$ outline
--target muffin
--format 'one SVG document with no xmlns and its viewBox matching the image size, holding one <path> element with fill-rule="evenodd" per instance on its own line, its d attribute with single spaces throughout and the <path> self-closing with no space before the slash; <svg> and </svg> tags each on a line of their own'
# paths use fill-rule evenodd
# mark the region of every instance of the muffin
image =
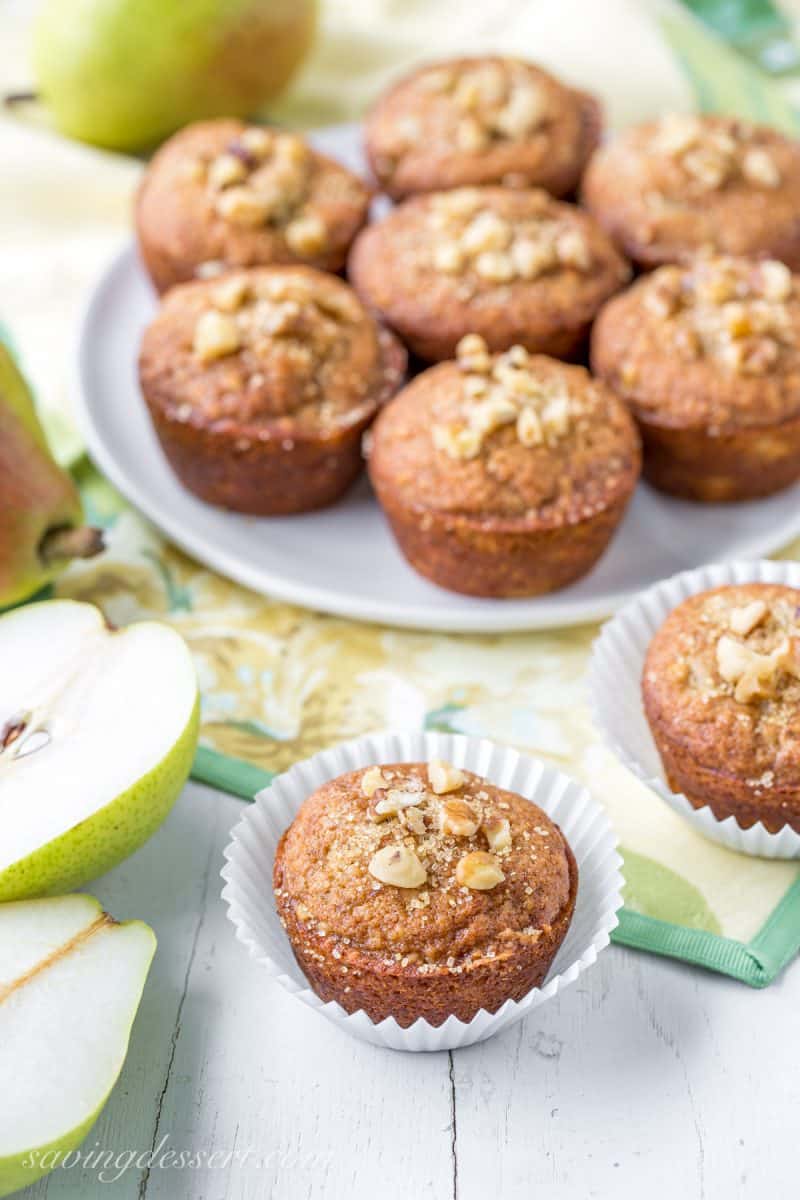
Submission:
<svg viewBox="0 0 800 1200">
<path fill-rule="evenodd" d="M 451 357 L 460 338 L 470 331 L 481 335 L 493 351 L 501 351 L 517 343 L 532 351 L 565 358 L 578 351 L 601 304 L 629 280 L 629 267 L 593 220 L 575 207 L 555 200 L 542 191 L 490 187 L 461 189 L 410 198 L 360 234 L 353 245 L 348 268 L 351 281 L 361 296 L 422 360 L 437 361 Z"/>
<path fill-rule="evenodd" d="M 642 685 L 645 712 L 671 789 L 684 794 L 696 809 L 708 805 L 718 820 L 733 816 L 743 829 L 759 821 L 772 833 L 788 825 L 800 833 L 800 590 L 780 585 L 749 583 L 716 588 L 690 597 L 672 611 L 651 642 L 644 665 Z"/>
<path fill-rule="evenodd" d="M 777 258 L 796 270 L 800 267 L 800 145 L 773 130 L 728 117 L 674 115 L 630 129 L 594 153 L 582 180 L 582 200 L 630 259 L 645 269 L 665 263 L 687 263 L 700 249 L 741 256 Z"/>
<path fill-rule="evenodd" d="M 800 479 L 800 287 L 784 263 L 721 257 L 697 260 L 692 267 L 665 266 L 644 277 L 603 309 L 592 331 L 592 369 L 628 403 L 640 427 L 644 445 L 644 474 L 655 487 L 682 497 L 707 502 L 742 500 L 770 494 Z"/>
<path fill-rule="evenodd" d="M 325 1001 L 336 1001 L 349 1013 L 363 1009 L 375 1023 L 391 1016 L 405 1028 L 421 1017 L 437 1027 L 452 1014 L 466 1023 L 482 1009 L 494 1013 L 509 999 L 519 1000 L 543 981 L 570 925 L 579 880 L 575 859 L 559 828 L 533 802 L 441 761 L 374 766 L 347 773 L 325 784 L 307 799 L 277 847 L 273 878 L 277 910 L 299 964 L 315 992 Z"/>
<path fill-rule="evenodd" d="M 339 498 L 361 469 L 360 437 L 380 407 L 402 383 L 406 354 L 393 336 L 379 327 L 344 281 L 308 267 L 286 265 L 230 272 L 220 279 L 182 284 L 170 291 L 143 337 L 139 363 L 141 388 L 163 450 L 182 484 L 206 502 L 253 515 L 286 514 L 320 508 Z"/>
<path fill-rule="evenodd" d="M 365 137 L 368 160 L 381 187 L 396 200 L 414 193 L 479 184 L 500 184 L 520 187 L 539 186 L 559 197 L 575 191 L 588 157 L 599 142 L 602 126 L 601 107 L 595 98 L 566 86 L 540 68 L 519 59 L 494 57 L 461 58 L 422 67 L 401 80 L 380 98 L 367 118 Z"/>
<path fill-rule="evenodd" d="M 444 588 L 478 597 L 529 597 L 561 588 L 587 573 L 602 554 L 625 512 L 640 471 L 639 439 L 633 421 L 623 403 L 584 369 L 529 354 L 520 346 L 492 357 L 482 339 L 472 334 L 459 343 L 457 362 L 442 363 L 421 374 L 382 412 L 369 436 L 369 476 L 403 554 L 419 573 Z"/>
<path fill-rule="evenodd" d="M 135 204 L 135 222 L 141 256 L 156 288 L 161 292 L 177 283 L 219 273 L 226 268 L 301 262 L 335 272 L 343 267 L 351 241 L 366 219 L 371 193 L 361 180 L 336 162 L 312 150 L 299 136 L 226 119 L 193 123 L 169 139 L 154 156 L 144 175 Z"/>
</svg>

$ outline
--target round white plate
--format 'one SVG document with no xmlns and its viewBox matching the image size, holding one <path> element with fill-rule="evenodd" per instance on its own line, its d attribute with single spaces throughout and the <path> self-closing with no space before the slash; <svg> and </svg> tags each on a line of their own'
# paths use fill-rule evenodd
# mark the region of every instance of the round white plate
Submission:
<svg viewBox="0 0 800 1200">
<path fill-rule="evenodd" d="M 185 491 L 170 471 L 153 431 L 137 383 L 136 361 L 141 333 L 156 310 L 156 298 L 132 247 L 112 263 L 94 289 L 80 328 L 78 351 L 78 408 L 90 456 L 117 488 L 179 546 L 217 571 L 266 595 L 334 614 L 398 626 L 456 632 L 500 632 L 572 625 L 605 618 L 636 592 L 665 577 L 713 561 L 762 557 L 800 534 L 800 484 L 766 500 L 730 505 L 697 505 L 667 498 L 642 483 L 608 552 L 588 576 L 556 594 L 528 600 L 481 600 L 443 591 L 415 574 L 400 554 L 365 477 L 341 502 L 322 512 L 282 518 L 251 518 L 212 508 Z M 356 128 L 340 127 L 312 140 L 353 167 L 360 166 Z"/>
</svg>

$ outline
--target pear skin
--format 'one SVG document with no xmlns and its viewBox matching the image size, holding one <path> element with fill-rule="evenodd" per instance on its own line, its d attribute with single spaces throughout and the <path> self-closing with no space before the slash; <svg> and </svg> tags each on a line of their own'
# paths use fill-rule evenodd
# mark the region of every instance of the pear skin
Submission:
<svg viewBox="0 0 800 1200">
<path fill-rule="evenodd" d="M 6 348 L 0 343 L 0 526 L 0 609 L 20 602 L 46 585 L 74 554 L 96 553 L 103 545 L 96 531 L 88 531 L 88 538 L 83 537 L 81 500 L 73 480 L 52 458 L 27 385 Z"/>
</svg>

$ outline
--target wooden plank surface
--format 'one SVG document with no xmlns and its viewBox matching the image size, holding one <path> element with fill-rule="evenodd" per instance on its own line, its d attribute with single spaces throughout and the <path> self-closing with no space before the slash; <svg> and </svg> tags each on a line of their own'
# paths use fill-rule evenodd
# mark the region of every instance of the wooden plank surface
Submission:
<svg viewBox="0 0 800 1200">
<path fill-rule="evenodd" d="M 84 1148 L 123 1156 L 100 1180 L 98 1170 L 61 1169 L 23 1194 L 38 1200 L 95 1200 L 111 1196 L 134 1200 L 330 1200 L 414 1197 L 466 1200 L 586 1200 L 590 1197 L 757 1197 L 788 1194 L 800 1086 L 794 1046 L 800 987 L 800 971 L 791 969 L 779 983 L 762 993 L 690 968 L 612 947 L 573 987 L 494 1040 L 450 1055 L 401 1055 L 353 1041 L 271 983 L 235 940 L 220 899 L 222 852 L 242 803 L 190 784 L 163 829 L 144 849 L 93 888 L 115 917 L 143 917 L 157 930 L 159 946 L 120 1083 Z M 120 1165 L 135 1153 L 146 1156 L 152 1149 L 204 1156 L 204 1166 Z"/>
</svg>

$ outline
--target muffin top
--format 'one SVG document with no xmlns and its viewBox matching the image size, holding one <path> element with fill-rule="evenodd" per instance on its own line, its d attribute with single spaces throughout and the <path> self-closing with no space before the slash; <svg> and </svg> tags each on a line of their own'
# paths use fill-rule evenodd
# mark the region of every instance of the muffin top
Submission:
<svg viewBox="0 0 800 1200">
<path fill-rule="evenodd" d="M 800 290 L 797 279 L 783 263 L 773 260 L 756 261 L 730 257 L 700 257 L 689 267 L 665 266 L 638 280 L 632 287 L 609 302 L 600 313 L 592 334 L 592 367 L 632 405 L 639 419 L 666 426 L 683 427 L 704 426 L 722 434 L 737 428 L 774 424 L 800 413 Z"/>
<path fill-rule="evenodd" d="M 800 253 L 796 216 L 800 201 L 800 145 L 771 129 L 723 116 L 672 115 L 628 130 L 595 153 L 586 171 L 582 186 L 584 201 L 632 259 L 650 265 L 665 262 L 687 262 L 698 249 L 715 249 L 728 254 L 760 256 L 766 254 L 797 263 Z"/>
<path fill-rule="evenodd" d="M 340 267 L 349 243 L 366 218 L 370 192 L 361 180 L 339 164 L 316 152 L 298 136 L 260 126 L 250 126 L 231 119 L 193 123 L 168 140 L 154 157 L 145 174 L 137 200 L 137 221 L 148 237 L 173 258 L 200 268 L 199 273 L 211 273 L 219 264 L 237 266 L 299 261 L 332 269 Z"/>
<path fill-rule="evenodd" d="M 144 334 L 140 357 L 141 380 L 149 402 L 158 404 L 174 419 L 221 431 L 232 429 L 266 439 L 286 433 L 326 437 L 364 420 L 400 385 L 406 357 L 394 338 L 376 324 L 347 283 L 309 267 L 287 266 L 232 271 L 218 279 L 178 285 L 167 294 L 157 315 Z"/>
<path fill-rule="evenodd" d="M 768 787 L 777 780 L 800 779 L 800 590 L 780 585 L 753 583 L 720 587 L 690 597 L 672 611 L 651 642 L 644 666 L 645 696 L 649 721 L 668 725 L 671 737 L 699 749 L 704 764 L 722 766 L 728 774 L 744 775 L 752 784 Z"/>
<path fill-rule="evenodd" d="M 322 937 L 335 958 L 359 952 L 386 957 L 388 964 L 416 965 L 421 972 L 444 963 L 452 970 L 513 951 L 520 942 L 535 942 L 564 910 L 576 885 L 562 833 L 539 807 L 519 795 L 499 789 L 482 778 L 441 762 L 373 766 L 348 773 L 327 783 L 306 800 L 282 841 L 274 878 L 278 908 L 310 936 Z"/>
<path fill-rule="evenodd" d="M 366 121 L 366 145 L 374 174 L 395 199 L 416 192 L 474 184 L 501 183 L 507 186 L 541 186 L 558 196 L 574 191 L 587 157 L 598 141 L 601 123 L 600 107 L 593 98 L 568 88 L 537 66 L 512 57 L 462 58 L 426 66 L 405 77 L 380 98 Z"/>
<path fill-rule="evenodd" d="M 367 302 L 400 328 L 435 329 L 454 346 L 466 327 L 480 333 L 497 348 L 505 348 L 512 333 L 520 340 L 545 337 L 553 329 L 581 327 L 592 320 L 600 304 L 630 279 L 629 267 L 593 220 L 574 206 L 559 202 L 540 189 L 514 190 L 486 186 L 412 197 L 359 235 L 350 254 L 351 281 Z"/>
<path fill-rule="evenodd" d="M 369 453 L 370 473 L 380 488 L 392 489 L 409 506 L 482 521 L 492 520 L 510 526 L 551 526 L 587 520 L 629 494 L 638 476 L 640 461 L 638 434 L 624 404 L 583 368 L 529 354 L 519 345 L 493 357 L 480 337 L 469 335 L 459 343 L 457 362 L 442 363 L 417 376 L 380 416 L 372 432 Z"/>
</svg>

